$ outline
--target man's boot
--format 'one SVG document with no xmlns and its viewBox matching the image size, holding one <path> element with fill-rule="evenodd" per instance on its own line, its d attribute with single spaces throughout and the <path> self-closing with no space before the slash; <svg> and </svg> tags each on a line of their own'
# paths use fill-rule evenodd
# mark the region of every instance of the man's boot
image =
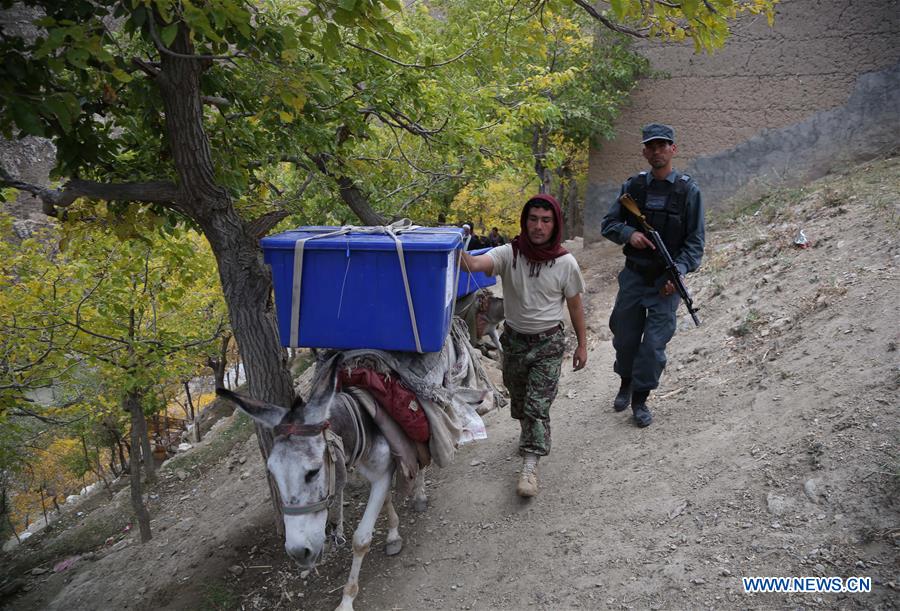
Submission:
<svg viewBox="0 0 900 611">
<path fill-rule="evenodd" d="M 652 416 L 646 404 L 646 401 L 649 396 L 649 391 L 632 392 L 632 408 L 634 420 L 638 427 L 643 428 L 649 426 L 652 422 Z"/>
<path fill-rule="evenodd" d="M 528 498 L 536 496 L 539 490 L 538 486 L 537 467 L 539 456 L 530 452 L 526 452 L 524 457 L 521 471 L 519 477 L 517 487 L 517 494 L 522 497 Z"/>
<path fill-rule="evenodd" d="M 631 379 L 622 377 L 620 388 L 614 400 L 614 409 L 616 412 L 620 412 L 626 409 L 631 401 L 632 396 Z"/>
</svg>

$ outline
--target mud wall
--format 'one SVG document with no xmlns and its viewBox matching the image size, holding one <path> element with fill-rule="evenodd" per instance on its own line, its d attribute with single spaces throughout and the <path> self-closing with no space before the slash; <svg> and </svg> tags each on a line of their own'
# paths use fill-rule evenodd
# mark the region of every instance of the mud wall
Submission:
<svg viewBox="0 0 900 611">
<path fill-rule="evenodd" d="M 737 24 L 726 46 L 711 55 L 695 54 L 692 46 L 642 42 L 637 46 L 659 74 L 644 80 L 635 91 L 630 104 L 616 123 L 617 138 L 591 151 L 584 219 L 586 241 L 600 240 L 599 223 L 624 178 L 644 168 L 639 135 L 642 124 L 656 120 L 674 125 L 679 148 L 675 167 L 692 174 L 701 186 L 707 208 L 725 207 L 736 189 L 751 184 L 762 190 L 777 184 L 798 183 L 823 175 L 840 165 L 893 152 L 900 142 L 900 14 L 899 0 L 783 0 L 778 6 L 775 24 L 770 28 L 763 17 L 746 17 Z"/>
</svg>

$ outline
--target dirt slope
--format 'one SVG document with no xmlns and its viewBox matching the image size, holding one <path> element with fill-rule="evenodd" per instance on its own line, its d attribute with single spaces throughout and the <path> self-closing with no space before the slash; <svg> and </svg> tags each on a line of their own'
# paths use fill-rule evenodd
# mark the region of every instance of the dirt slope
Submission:
<svg viewBox="0 0 900 611">
<path fill-rule="evenodd" d="M 490 439 L 463 448 L 453 466 L 430 474 L 431 506 L 426 513 L 401 512 L 405 551 L 390 559 L 382 554 L 383 531 L 363 566 L 358 609 L 776 608 L 780 607 L 896 609 L 900 584 L 900 457 L 898 453 L 900 369 L 900 309 L 897 305 L 900 219 L 900 161 L 893 159 L 861 167 L 844 176 L 829 176 L 804 190 L 782 191 L 754 204 L 745 216 L 712 225 L 703 270 L 689 279 L 704 322 L 700 329 L 681 319 L 661 388 L 650 398 L 655 424 L 641 431 L 610 408 L 617 386 L 607 323 L 622 255 L 614 245 L 595 245 L 576 252 L 587 279 L 591 348 L 588 368 L 575 374 L 567 365 L 553 412 L 554 451 L 541 465 L 542 493 L 530 502 L 515 497 L 517 425 L 503 412 L 486 416 Z M 216 462 L 172 473 L 154 491 L 155 540 L 141 547 L 130 532 L 119 544 L 101 546 L 67 570 L 26 577 L 30 590 L 4 602 L 12 609 L 172 608 L 329 609 L 337 604 L 349 564 L 349 549 L 336 550 L 313 575 L 300 574 L 287 560 L 270 526 L 266 484 L 253 437 Z M 743 594 L 740 576 L 871 576 L 874 590 L 867 594 Z M 365 499 L 365 487 L 354 482 L 350 498 L 351 526 Z M 797 249 L 792 242 L 801 226 L 813 247 Z"/>
</svg>

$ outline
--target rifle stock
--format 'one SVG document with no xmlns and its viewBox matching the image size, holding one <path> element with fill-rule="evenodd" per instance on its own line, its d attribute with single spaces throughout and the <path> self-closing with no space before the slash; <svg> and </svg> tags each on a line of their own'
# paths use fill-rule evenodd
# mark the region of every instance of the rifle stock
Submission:
<svg viewBox="0 0 900 611">
<path fill-rule="evenodd" d="M 658 232 L 647 222 L 646 218 L 641 212 L 637 203 L 629 194 L 625 193 L 619 199 L 620 203 L 624 206 L 627 211 L 637 218 L 640 224 L 653 243 L 657 254 L 663 261 L 666 272 L 679 294 L 696 326 L 700 326 L 700 322 L 696 313 L 699 309 L 694 307 L 692 298 L 672 258 Z"/>
</svg>

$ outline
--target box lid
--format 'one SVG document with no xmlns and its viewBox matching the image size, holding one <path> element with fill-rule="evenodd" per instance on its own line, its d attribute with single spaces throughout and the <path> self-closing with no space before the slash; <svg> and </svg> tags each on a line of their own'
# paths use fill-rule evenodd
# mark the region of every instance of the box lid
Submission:
<svg viewBox="0 0 900 611">
<path fill-rule="evenodd" d="M 399 233 L 398 237 L 405 251 L 450 251 L 460 247 L 462 243 L 463 229 L 452 227 L 420 227 Z M 307 250 L 341 250 L 345 249 L 378 251 L 387 250 L 395 250 L 394 240 L 388 235 L 383 233 L 366 233 L 358 231 L 351 231 L 345 234 L 309 239 L 303 247 Z M 341 227 L 323 226 L 306 226 L 263 238 L 260 243 L 264 250 L 293 250 L 297 241 L 304 238 L 312 238 L 339 231 Z"/>
</svg>

